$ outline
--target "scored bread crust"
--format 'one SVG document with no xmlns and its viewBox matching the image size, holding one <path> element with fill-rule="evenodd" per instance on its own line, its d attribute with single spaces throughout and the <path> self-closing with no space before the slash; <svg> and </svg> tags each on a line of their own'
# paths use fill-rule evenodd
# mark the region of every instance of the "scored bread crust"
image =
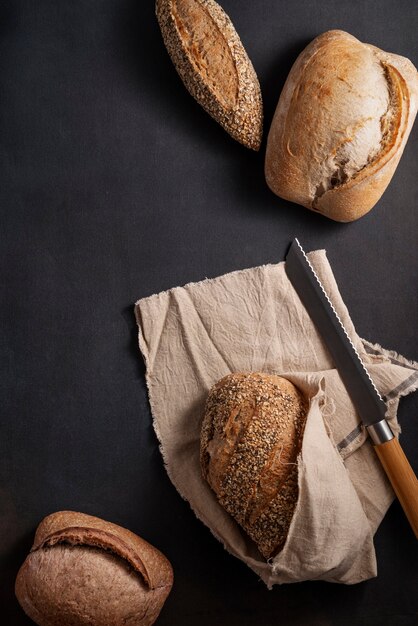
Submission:
<svg viewBox="0 0 418 626">
<path fill-rule="evenodd" d="M 210 115 L 237 141 L 249 148 L 259 150 L 262 138 L 263 110 L 261 91 L 255 70 L 229 17 L 214 0 L 156 0 L 156 13 L 165 45 L 173 63 L 189 92 Z"/>
<path fill-rule="evenodd" d="M 299 390 L 289 381 L 279 376 L 262 373 L 233 373 L 220 380 L 211 390 L 207 399 L 201 432 L 200 460 L 203 475 L 215 493 L 220 504 L 240 525 L 257 545 L 265 559 L 274 556 L 284 545 L 298 497 L 298 479 L 297 458 L 300 448 L 307 410 L 307 404 Z"/>
<path fill-rule="evenodd" d="M 416 115 L 418 96 L 418 77 L 416 69 L 409 60 L 361 42 L 347 33 L 337 30 L 326 32 L 312 41 L 299 56 L 289 74 L 278 103 L 268 136 L 265 164 L 266 181 L 273 192 L 279 196 L 302 205 L 337 221 L 348 222 L 363 216 L 376 204 L 392 178 L 400 159 Z"/>
<path fill-rule="evenodd" d="M 156 548 L 140 537 L 129 530 L 120 526 L 93 516 L 73 511 L 61 511 L 52 514 L 43 519 L 37 528 L 31 553 L 45 546 L 52 546 L 58 543 L 68 543 L 72 545 L 87 545 L 111 551 L 128 561 L 133 568 L 143 577 L 145 582 L 150 589 L 172 582 L 173 576 L 171 565 L 165 556 Z"/>
<path fill-rule="evenodd" d="M 149 626 L 154 623 L 173 585 L 173 573 L 171 565 L 164 555 L 150 544 L 127 529 L 93 516 L 71 511 L 60 511 L 45 518 L 38 527 L 30 553 L 19 571 L 15 586 L 16 595 L 24 611 L 40 626 L 71 626 L 89 624 L 100 626 L 125 624 L 127 619 L 132 626 Z"/>
</svg>

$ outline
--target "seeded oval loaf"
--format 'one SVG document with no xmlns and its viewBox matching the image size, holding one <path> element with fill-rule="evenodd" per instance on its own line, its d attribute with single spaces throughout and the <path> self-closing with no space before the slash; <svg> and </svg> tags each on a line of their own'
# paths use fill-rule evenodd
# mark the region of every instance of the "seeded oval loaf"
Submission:
<svg viewBox="0 0 418 626">
<path fill-rule="evenodd" d="M 261 145 L 263 116 L 261 91 L 255 70 L 230 19 L 219 5 L 213 0 L 156 0 L 156 13 L 165 45 L 173 63 L 189 92 L 210 115 L 237 141 L 257 151 Z"/>
<path fill-rule="evenodd" d="M 291 70 L 280 97 L 268 136 L 265 164 L 266 181 L 273 192 L 283 198 L 297 203 L 337 221 L 348 222 L 363 216 L 375 205 L 391 180 L 401 156 L 416 115 L 418 95 L 418 77 L 416 69 L 408 59 L 389 53 L 359 41 L 348 33 L 336 30 L 327 32 L 314 39 L 300 55 Z"/>
<path fill-rule="evenodd" d="M 71 511 L 61 511 L 46 517 L 38 527 L 31 551 L 19 571 L 15 587 L 16 596 L 26 614 L 39 626 L 119 626 L 127 624 L 134 626 L 150 626 L 155 622 L 172 587 L 173 577 L 171 565 L 164 555 L 151 545 L 127 529 L 95 517 Z"/>
<path fill-rule="evenodd" d="M 202 427 L 200 456 L 203 475 L 215 493 L 220 504 L 240 525 L 257 545 L 261 554 L 267 559 L 277 554 L 284 545 L 298 497 L 298 482 L 297 455 L 299 451 L 307 412 L 307 403 L 297 388 L 289 381 L 279 376 L 260 373 L 235 373 L 227 376 L 214 385 L 207 399 Z"/>
</svg>

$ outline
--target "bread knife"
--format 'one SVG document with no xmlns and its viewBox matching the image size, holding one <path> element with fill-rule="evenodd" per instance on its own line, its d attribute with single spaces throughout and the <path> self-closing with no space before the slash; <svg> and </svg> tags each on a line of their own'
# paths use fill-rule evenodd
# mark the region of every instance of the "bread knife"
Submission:
<svg viewBox="0 0 418 626">
<path fill-rule="evenodd" d="M 385 418 L 387 407 L 358 353 L 322 284 L 299 241 L 295 239 L 292 243 L 286 257 L 285 269 L 288 277 L 325 343 L 360 418 L 369 435 L 375 450 L 417 538 L 418 538 L 418 480 L 389 424 Z"/>
</svg>

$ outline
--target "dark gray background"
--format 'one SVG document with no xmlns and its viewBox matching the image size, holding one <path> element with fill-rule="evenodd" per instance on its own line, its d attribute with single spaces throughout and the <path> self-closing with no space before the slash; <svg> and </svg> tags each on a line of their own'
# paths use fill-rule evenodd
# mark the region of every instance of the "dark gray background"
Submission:
<svg viewBox="0 0 418 626">
<path fill-rule="evenodd" d="M 297 234 L 307 250 L 325 247 L 359 335 L 417 360 L 418 126 L 414 130 L 390 187 L 371 213 L 353 224 L 341 225 L 273 196 L 263 180 L 264 145 L 257 155 L 236 143 L 188 96 L 163 47 L 151 0 L 4 0 L 0 5 L 0 154 L 1 264 L 0 615 L 10 625 L 30 624 L 13 597 L 13 581 L 42 516 L 63 508 L 94 514 L 129 527 L 162 549 L 174 564 L 175 586 L 159 619 L 161 626 L 305 625 L 310 626 L 410 626 L 418 621 L 417 544 L 397 503 L 393 504 L 376 536 L 379 578 L 351 587 L 314 582 L 281 587 L 269 592 L 250 570 L 226 553 L 179 496 L 165 474 L 152 426 L 132 307 L 134 300 L 173 286 L 264 263 L 282 261 L 291 238 Z M 300 50 L 316 35 L 331 28 L 343 28 L 361 39 L 418 62 L 418 3 L 413 1 L 329 1 L 222 0 L 258 72 L 265 103 L 265 136 L 286 75 Z M 402 399 L 400 411 L 404 447 L 418 471 L 418 396 Z"/>
</svg>

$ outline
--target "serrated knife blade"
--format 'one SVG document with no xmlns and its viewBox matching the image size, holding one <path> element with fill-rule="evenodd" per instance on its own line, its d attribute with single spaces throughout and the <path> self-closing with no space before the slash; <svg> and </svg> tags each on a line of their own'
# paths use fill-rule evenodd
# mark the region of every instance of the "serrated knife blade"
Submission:
<svg viewBox="0 0 418 626">
<path fill-rule="evenodd" d="M 361 420 L 368 432 L 380 460 L 413 529 L 418 539 L 418 481 L 397 440 L 394 436 L 385 418 L 386 405 L 347 332 L 333 304 L 299 241 L 295 239 L 292 243 L 288 252 L 285 266 L 287 275 L 320 334 L 327 348 Z"/>
</svg>

